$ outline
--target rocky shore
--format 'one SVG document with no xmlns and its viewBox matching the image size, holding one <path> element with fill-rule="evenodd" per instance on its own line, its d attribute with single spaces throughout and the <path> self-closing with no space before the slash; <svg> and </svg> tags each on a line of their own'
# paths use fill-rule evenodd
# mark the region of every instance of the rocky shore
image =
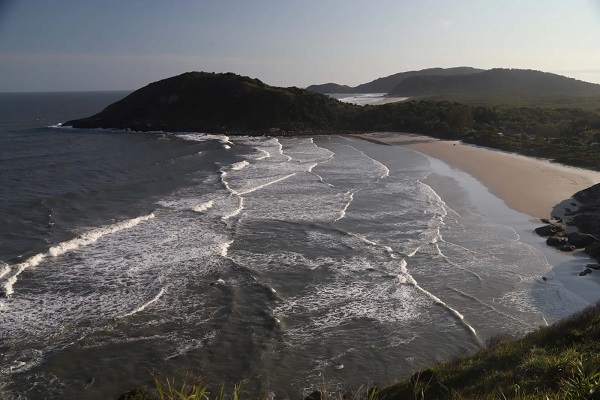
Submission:
<svg viewBox="0 0 600 400">
<path fill-rule="evenodd" d="M 581 251 L 600 262 L 600 184 L 596 184 L 573 195 L 573 197 L 558 204 L 554 209 L 551 219 L 541 219 L 546 225 L 536 228 L 535 232 L 540 236 L 547 237 L 546 244 L 565 252 Z M 600 263 L 587 264 L 585 268 L 579 275 L 584 276 L 590 274 L 595 270 L 600 270 Z"/>
</svg>

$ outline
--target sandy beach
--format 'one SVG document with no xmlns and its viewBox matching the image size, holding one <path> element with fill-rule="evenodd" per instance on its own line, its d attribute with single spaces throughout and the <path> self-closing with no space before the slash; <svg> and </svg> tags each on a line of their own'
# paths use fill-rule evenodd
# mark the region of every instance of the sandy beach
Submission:
<svg viewBox="0 0 600 400">
<path fill-rule="evenodd" d="M 380 132 L 360 135 L 362 139 L 393 145 L 401 145 L 443 162 L 443 168 L 455 168 L 475 178 L 499 201 L 503 201 L 508 208 L 516 211 L 517 215 L 503 215 L 521 236 L 522 240 L 544 254 L 548 263 L 552 266 L 543 279 L 536 280 L 537 284 L 551 285 L 559 296 L 564 296 L 564 290 L 575 293 L 590 304 L 594 304 L 600 301 L 600 274 L 594 274 L 583 277 L 579 276 L 586 263 L 596 262 L 580 252 L 570 253 L 563 253 L 545 245 L 545 238 L 533 234 L 533 228 L 540 225 L 535 221 L 519 221 L 518 216 L 523 214 L 538 218 L 548 218 L 555 211 L 558 215 L 560 210 L 553 210 L 555 206 L 565 201 L 578 191 L 600 182 L 600 172 L 591 171 L 552 163 L 548 161 L 462 143 L 458 141 L 445 141 L 421 135 Z M 441 190 L 447 194 L 454 191 L 448 187 L 451 181 L 433 174 L 424 181 L 436 190 Z M 488 212 L 490 207 L 495 208 L 502 214 L 502 206 L 495 205 L 493 200 L 488 199 Z"/>
<path fill-rule="evenodd" d="M 420 135 L 378 132 L 361 135 L 365 139 L 374 140 L 388 144 L 401 145 L 438 159 L 475 177 L 495 195 L 503 200 L 510 208 L 537 218 L 548 218 L 557 204 L 569 198 L 578 191 L 600 182 L 600 172 L 591 171 L 552 163 L 548 161 L 462 143 L 458 141 L 446 141 Z"/>
</svg>

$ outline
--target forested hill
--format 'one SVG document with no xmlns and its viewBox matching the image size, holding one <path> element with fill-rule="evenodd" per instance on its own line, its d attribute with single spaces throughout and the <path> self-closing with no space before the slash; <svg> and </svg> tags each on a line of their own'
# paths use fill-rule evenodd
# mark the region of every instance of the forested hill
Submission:
<svg viewBox="0 0 600 400">
<path fill-rule="evenodd" d="M 229 73 L 190 72 L 149 84 L 110 106 L 94 116 L 64 123 L 77 128 L 105 128 L 128 129 L 142 131 L 189 131 L 218 133 L 225 132 L 249 132 L 255 130 L 271 131 L 275 133 L 280 129 L 292 131 L 323 129 L 343 129 L 358 106 L 342 103 L 325 95 L 293 87 L 289 88 L 272 87 L 258 80 Z"/>
<path fill-rule="evenodd" d="M 320 93 L 388 93 L 394 89 L 399 83 L 408 78 L 418 76 L 450 76 L 472 74 L 483 70 L 469 67 L 457 67 L 455 68 L 432 68 L 416 71 L 411 71 L 398 73 L 385 77 L 379 78 L 370 82 L 353 87 L 331 83 L 319 85 L 311 85 L 306 89 Z"/>
<path fill-rule="evenodd" d="M 410 77 L 397 84 L 394 89 L 389 92 L 387 96 L 394 97 L 436 96 L 451 95 L 467 95 L 482 96 L 503 95 L 526 96 L 594 96 L 600 95 L 600 85 L 582 81 L 554 74 L 531 70 L 513 69 L 494 69 L 471 74 L 456 76 L 447 76 L 435 75 Z"/>
</svg>

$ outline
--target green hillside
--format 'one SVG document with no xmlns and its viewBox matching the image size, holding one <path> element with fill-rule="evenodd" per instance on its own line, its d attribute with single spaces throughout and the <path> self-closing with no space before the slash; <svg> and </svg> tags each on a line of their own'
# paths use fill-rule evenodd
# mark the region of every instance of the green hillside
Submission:
<svg viewBox="0 0 600 400">
<path fill-rule="evenodd" d="M 248 132 L 256 130 L 266 130 L 343 129 L 349 115 L 356 107 L 332 99 L 325 95 L 293 87 L 283 88 L 268 86 L 259 80 L 228 73 L 190 72 L 149 84 L 110 106 L 94 116 L 65 123 L 78 128 L 112 128 L 145 131 L 167 130 L 171 131 L 224 132 Z"/>
<path fill-rule="evenodd" d="M 388 76 L 379 78 L 369 82 L 353 87 L 331 83 L 320 85 L 312 85 L 306 88 L 309 90 L 321 93 L 388 93 L 394 89 L 394 87 L 407 78 L 418 76 L 448 76 L 472 74 L 483 70 L 469 67 L 456 67 L 454 68 L 432 68 L 415 71 L 401 72 Z"/>
<path fill-rule="evenodd" d="M 600 96 L 600 85 L 586 82 L 554 74 L 531 70 L 513 69 L 493 69 L 485 71 L 466 75 L 452 76 L 433 75 L 423 76 L 415 76 L 405 79 L 397 85 L 389 92 L 388 96 L 408 97 L 440 95 L 465 95 L 488 96 L 503 95 L 543 97 L 548 96 Z"/>
</svg>

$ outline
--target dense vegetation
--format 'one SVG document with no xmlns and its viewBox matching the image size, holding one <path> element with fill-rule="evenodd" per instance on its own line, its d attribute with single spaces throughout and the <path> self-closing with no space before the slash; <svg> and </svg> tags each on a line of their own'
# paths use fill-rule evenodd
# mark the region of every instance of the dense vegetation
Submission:
<svg viewBox="0 0 600 400">
<path fill-rule="evenodd" d="M 600 95 L 600 85 L 586 82 L 554 74 L 531 70 L 513 69 L 493 69 L 465 75 L 428 75 L 412 76 L 401 81 L 387 95 L 395 97 L 455 94 L 488 95 L 506 94 L 514 96 L 531 95 L 540 97 L 551 95 L 586 96 L 595 96 Z"/>
<path fill-rule="evenodd" d="M 325 95 L 296 88 L 282 88 L 269 86 L 258 80 L 229 73 L 221 74 L 197 72 L 190 72 L 149 84 L 110 106 L 94 116 L 75 121 L 69 121 L 67 124 L 83 128 L 112 128 L 145 131 L 167 130 L 172 131 L 193 131 L 219 133 L 226 132 L 233 132 L 267 131 L 317 129 L 339 129 L 348 118 L 349 113 L 356 107 L 335 100 Z"/>
<path fill-rule="evenodd" d="M 575 108 L 502 107 L 477 106 L 449 101 L 420 100 L 377 106 L 364 107 L 364 113 L 353 123 L 358 129 L 382 131 L 399 131 L 420 133 L 444 139 L 455 139 L 470 143 L 549 159 L 566 164 L 600 170 L 600 123 L 600 112 L 596 110 L 587 110 Z M 600 99 L 596 99 L 596 104 L 600 107 Z"/>
</svg>

